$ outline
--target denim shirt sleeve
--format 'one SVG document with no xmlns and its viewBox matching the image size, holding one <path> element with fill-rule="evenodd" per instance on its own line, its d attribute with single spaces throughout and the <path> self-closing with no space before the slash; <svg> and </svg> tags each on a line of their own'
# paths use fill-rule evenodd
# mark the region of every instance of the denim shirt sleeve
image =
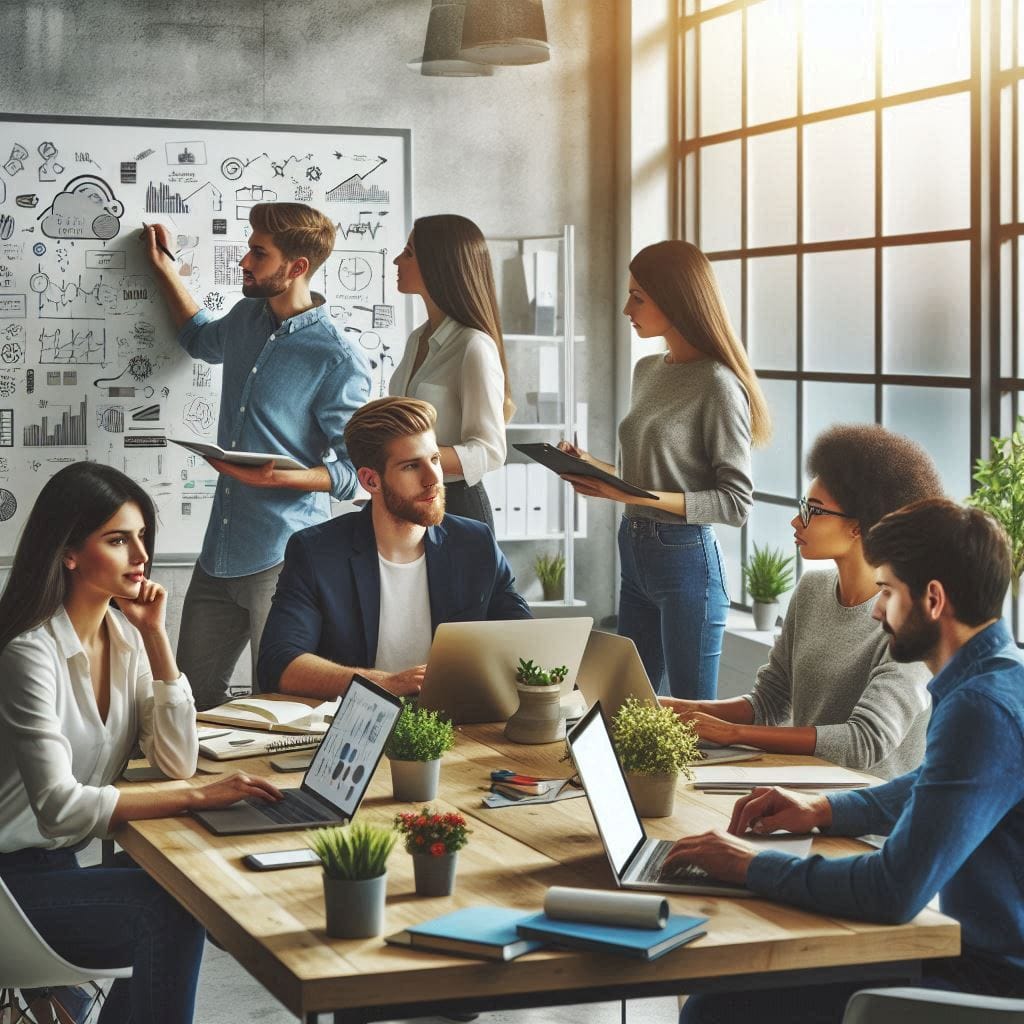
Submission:
<svg viewBox="0 0 1024 1024">
<path fill-rule="evenodd" d="M 368 401 L 372 382 L 366 362 L 349 353 L 324 380 L 314 401 L 314 414 L 336 458 L 325 462 L 331 481 L 331 494 L 338 500 L 350 499 L 358 490 L 358 480 L 344 441 L 344 430 L 353 413 Z"/>
<path fill-rule="evenodd" d="M 948 697 L 941 724 L 933 721 L 926 758 L 916 775 L 903 776 L 882 788 L 880 806 L 892 806 L 901 788 L 913 783 L 901 815 L 881 851 L 836 860 L 815 856 L 803 860 L 769 851 L 756 856 L 750 867 L 747 883 L 753 891 L 820 912 L 886 923 L 902 923 L 911 919 L 955 875 L 1005 815 L 1024 795 L 1024 745 L 1016 720 L 999 704 L 973 686 Z M 836 800 L 841 825 L 856 820 L 855 805 Z"/>
<path fill-rule="evenodd" d="M 206 309 L 200 309 L 178 332 L 178 342 L 187 353 L 194 358 L 213 364 L 221 364 L 224 360 L 224 350 L 228 332 L 226 318 L 214 319 Z"/>
</svg>

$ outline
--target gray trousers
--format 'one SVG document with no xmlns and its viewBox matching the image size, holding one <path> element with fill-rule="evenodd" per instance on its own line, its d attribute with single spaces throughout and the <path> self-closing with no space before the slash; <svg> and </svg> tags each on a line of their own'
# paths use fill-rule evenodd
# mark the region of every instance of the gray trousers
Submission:
<svg viewBox="0 0 1024 1024">
<path fill-rule="evenodd" d="M 251 647 L 252 692 L 258 692 L 256 668 L 260 641 L 283 562 L 255 574 L 232 578 L 213 577 L 206 573 L 197 562 L 184 600 L 177 652 L 177 661 L 180 669 L 189 679 L 198 710 L 205 710 L 223 703 L 230 698 L 229 685 L 233 671 L 247 643 Z"/>
</svg>

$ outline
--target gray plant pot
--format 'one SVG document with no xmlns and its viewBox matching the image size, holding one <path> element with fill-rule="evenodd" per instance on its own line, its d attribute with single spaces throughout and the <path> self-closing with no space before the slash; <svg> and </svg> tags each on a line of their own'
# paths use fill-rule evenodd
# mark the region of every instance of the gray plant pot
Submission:
<svg viewBox="0 0 1024 1024">
<path fill-rule="evenodd" d="M 513 742 L 525 744 L 537 744 L 554 742 L 565 737 L 565 721 L 561 711 L 561 689 L 560 685 L 540 686 L 530 686 L 516 683 L 520 701 L 519 707 L 506 723 L 504 737 Z"/>
<path fill-rule="evenodd" d="M 678 773 L 643 774 L 635 773 L 626 773 L 627 783 L 639 816 L 643 818 L 668 817 L 673 813 L 675 795 L 678 781 Z"/>
<path fill-rule="evenodd" d="M 360 880 L 338 879 L 324 874 L 323 879 L 327 935 L 336 938 L 360 938 L 376 936 L 383 932 L 386 895 L 387 872 L 375 878 Z"/>
<path fill-rule="evenodd" d="M 428 761 L 411 761 L 390 759 L 390 764 L 394 799 L 401 802 L 423 802 L 435 799 L 438 791 L 441 758 Z"/>
<path fill-rule="evenodd" d="M 752 607 L 755 629 L 759 631 L 770 631 L 774 626 L 779 613 L 779 601 L 769 603 L 754 601 Z"/>
<path fill-rule="evenodd" d="M 429 854 L 412 854 L 416 895 L 434 897 L 450 895 L 454 891 L 458 853 L 454 852 L 436 856 Z"/>
</svg>

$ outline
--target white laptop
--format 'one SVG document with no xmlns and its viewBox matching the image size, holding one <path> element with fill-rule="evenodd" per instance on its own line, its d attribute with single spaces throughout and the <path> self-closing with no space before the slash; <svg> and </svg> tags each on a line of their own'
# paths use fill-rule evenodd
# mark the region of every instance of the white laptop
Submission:
<svg viewBox="0 0 1024 1024">
<path fill-rule="evenodd" d="M 562 684 L 563 700 L 571 700 L 581 660 L 593 623 L 590 617 L 457 622 L 443 623 L 437 627 L 429 654 L 423 685 L 417 700 L 418 706 L 442 712 L 456 724 L 506 721 L 519 707 L 515 678 L 519 660 L 532 661 L 545 670 L 566 665 L 568 672 Z"/>
<path fill-rule="evenodd" d="M 285 790 L 283 800 L 270 802 L 256 798 L 240 801 L 224 809 L 193 812 L 193 816 L 217 836 L 294 830 L 343 824 L 354 816 L 376 769 L 401 710 L 401 699 L 356 673 L 338 710 L 312 758 L 299 789 Z"/>
<path fill-rule="evenodd" d="M 568 735 L 569 746 L 617 885 L 621 888 L 655 891 L 698 893 L 709 895 L 752 896 L 745 886 L 715 880 L 695 865 L 682 865 L 663 877 L 662 866 L 675 842 L 649 838 L 637 813 L 598 703 L 593 706 Z M 810 851 L 811 839 L 806 837 L 772 836 L 764 839 L 745 838 L 771 849 L 806 857 Z"/>
</svg>

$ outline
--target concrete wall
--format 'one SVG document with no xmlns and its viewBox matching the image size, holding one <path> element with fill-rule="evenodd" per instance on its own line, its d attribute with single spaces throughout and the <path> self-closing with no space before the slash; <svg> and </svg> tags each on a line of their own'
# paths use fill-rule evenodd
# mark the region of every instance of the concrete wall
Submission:
<svg viewBox="0 0 1024 1024">
<path fill-rule="evenodd" d="M 588 338 L 578 349 L 578 385 L 591 410 L 589 440 L 594 452 L 611 459 L 614 448 L 614 333 L 626 270 L 616 265 L 616 142 L 618 5 L 612 0 L 549 0 L 545 6 L 554 59 L 548 65 L 500 70 L 492 79 L 432 79 L 413 74 L 404 64 L 421 53 L 429 0 L 301 0 L 273 3 L 237 0 L 0 0 L 0 110 L 33 114 L 167 118 L 413 128 L 414 213 L 459 212 L 475 219 L 488 235 L 553 233 L 569 222 L 577 228 L 577 326 Z M 612 611 L 615 596 L 613 511 L 608 502 L 590 502 L 587 539 L 577 545 L 577 594 L 589 600 L 596 619 Z M 524 590 L 540 593 L 529 565 L 536 550 L 521 543 L 506 546 Z M 159 578 L 171 589 L 174 630 L 189 570 L 163 569 Z"/>
</svg>

